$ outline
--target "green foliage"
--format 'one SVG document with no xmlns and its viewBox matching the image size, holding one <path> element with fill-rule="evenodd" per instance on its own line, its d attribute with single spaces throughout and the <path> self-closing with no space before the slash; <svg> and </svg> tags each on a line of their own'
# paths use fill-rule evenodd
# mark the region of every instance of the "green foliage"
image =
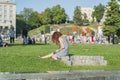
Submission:
<svg viewBox="0 0 120 80">
<path fill-rule="evenodd" d="M 82 16 L 81 9 L 78 5 L 75 9 L 73 18 L 74 24 L 81 25 L 82 23 Z"/>
<path fill-rule="evenodd" d="M 117 28 L 116 34 L 120 39 L 120 27 L 118 30 Z"/>
<path fill-rule="evenodd" d="M 57 5 L 53 7 L 52 10 L 53 19 L 53 23 L 58 24 L 63 23 L 67 22 L 66 21 L 67 16 L 63 7 L 62 9 L 60 5 Z"/>
<path fill-rule="evenodd" d="M 99 5 L 94 7 L 94 11 L 95 10 L 92 14 L 92 17 L 95 18 L 96 18 L 97 22 L 100 22 L 103 17 L 105 9 L 104 10 L 105 6 L 101 4 L 99 4 Z"/>
<path fill-rule="evenodd" d="M 106 14 L 106 18 L 105 25 L 115 26 L 116 24 L 120 22 L 120 8 L 119 10 L 120 7 L 116 0 L 111 0 L 108 4 L 106 8 L 107 10 Z"/>
<path fill-rule="evenodd" d="M 112 26 L 107 26 L 103 28 L 104 35 L 108 36 L 106 35 L 110 34 L 115 34 L 116 30 L 116 27 Z"/>
<path fill-rule="evenodd" d="M 22 31 L 26 24 L 22 15 L 17 15 L 16 18 L 16 33 L 17 35 L 15 36 L 20 36 L 22 32 Z"/>
<path fill-rule="evenodd" d="M 120 24 L 120 5 L 117 2 L 116 0 L 111 0 L 108 4 L 106 8 L 107 9 L 107 12 L 106 12 L 106 19 L 104 23 L 105 23 L 106 26 L 105 27 L 103 31 L 104 31 L 104 34 L 108 33 L 107 34 L 111 34 L 112 33 L 112 34 L 116 34 L 117 36 L 119 36 L 118 30 L 119 31 L 119 24 Z M 107 27 L 108 25 L 109 27 Z M 117 34 L 116 33 L 117 33 Z"/>
<path fill-rule="evenodd" d="M 24 8 L 22 12 L 21 10 L 21 15 L 24 17 L 24 21 L 27 23 L 30 16 L 33 12 L 33 9 L 31 8 Z"/>
<path fill-rule="evenodd" d="M 85 23 L 89 23 L 89 20 L 87 18 L 87 14 L 85 12 L 83 15 L 83 21 L 81 22 Z"/>
<path fill-rule="evenodd" d="M 62 9 L 60 5 L 57 5 L 53 7 L 50 9 L 51 8 L 44 9 L 46 10 L 42 13 L 41 18 L 41 20 L 42 24 L 46 25 L 47 24 L 56 24 L 65 23 L 66 21 L 67 16 L 63 7 Z"/>
<path fill-rule="evenodd" d="M 15 34 L 19 36 L 22 33 L 23 28 L 26 28 L 28 31 L 34 28 L 32 27 L 34 24 L 33 25 L 34 21 L 33 20 L 35 20 L 35 18 L 30 18 L 30 17 L 33 17 L 33 14 L 32 14 L 33 13 L 33 10 L 31 8 L 24 8 L 24 10 L 20 14 L 17 14 L 17 16 L 16 16 L 16 32 L 17 34 Z M 31 15 L 32 14 L 32 16 Z M 32 19 L 33 19 L 33 20 Z M 31 21 L 32 20 L 32 21 Z"/>
<path fill-rule="evenodd" d="M 119 37 L 116 36 L 114 40 L 114 43 L 117 44 L 120 42 L 120 41 Z"/>
<path fill-rule="evenodd" d="M 116 35 L 120 38 L 120 21 L 117 25 Z"/>
<path fill-rule="evenodd" d="M 39 23 L 40 25 L 39 21 L 40 21 L 38 16 L 38 12 L 32 12 L 28 19 L 28 23 L 31 27 L 31 29 L 37 28 L 38 26 Z"/>
<path fill-rule="evenodd" d="M 50 26 L 45 26 L 45 33 L 50 33 Z"/>
<path fill-rule="evenodd" d="M 43 14 L 42 17 L 42 23 L 45 24 L 51 24 L 52 22 L 52 12 L 50 8 L 49 8 L 45 9 L 45 11 L 41 14 Z"/>
<path fill-rule="evenodd" d="M 42 35 L 45 31 L 45 25 L 42 25 L 42 26 L 35 29 L 29 31 L 28 33 L 30 36 L 37 35 L 41 33 Z"/>
</svg>

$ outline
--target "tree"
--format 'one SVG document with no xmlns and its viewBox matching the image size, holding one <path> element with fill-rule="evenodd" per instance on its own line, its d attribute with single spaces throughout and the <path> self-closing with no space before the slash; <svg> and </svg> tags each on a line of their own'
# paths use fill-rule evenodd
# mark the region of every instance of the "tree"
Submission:
<svg viewBox="0 0 120 80">
<path fill-rule="evenodd" d="M 82 24 L 82 16 L 81 9 L 78 5 L 75 9 L 73 19 L 75 24 L 80 25 Z"/>
<path fill-rule="evenodd" d="M 40 14 L 37 12 L 32 12 L 28 19 L 28 23 L 30 26 L 29 25 L 30 29 L 32 29 L 37 28 L 40 23 L 40 19 L 38 15 Z"/>
<path fill-rule="evenodd" d="M 119 24 L 118 26 L 119 22 L 120 24 L 120 13 L 119 15 L 120 11 L 120 7 L 116 0 L 111 0 L 106 7 L 107 12 L 106 13 L 106 19 L 104 23 L 105 23 L 106 27 L 104 28 L 104 32 L 109 34 L 115 34 L 117 29 L 118 29 Z M 111 29 L 108 29 L 109 28 Z M 106 31 L 107 31 L 108 32 L 106 32 Z"/>
<path fill-rule="evenodd" d="M 21 15 L 23 16 L 25 21 L 28 22 L 28 19 L 33 12 L 33 9 L 31 8 L 24 8 L 22 12 L 21 10 Z"/>
<path fill-rule="evenodd" d="M 120 22 L 120 7 L 116 0 L 111 0 L 106 7 L 106 11 L 107 9 L 106 14 L 106 18 L 104 24 L 105 22 L 105 28 L 103 30 L 105 35 L 106 32 L 106 35 L 111 35 L 109 34 L 113 35 L 113 40 L 114 38 L 115 33 L 118 37 L 120 35 L 116 32 L 118 32 L 120 28 L 119 26 Z M 113 42 L 114 44 L 114 39 Z"/>
<path fill-rule="evenodd" d="M 27 23 L 23 26 L 28 30 L 32 29 L 31 28 L 31 25 L 29 23 L 29 18 L 33 12 L 34 12 L 32 8 L 24 8 L 23 11 L 21 11 L 20 15 L 22 15 L 25 23 Z"/>
<path fill-rule="evenodd" d="M 60 5 L 57 5 L 53 7 L 52 10 L 53 20 L 52 18 L 53 22 L 53 23 L 58 24 L 63 23 L 67 22 L 66 21 L 67 16 L 63 7 L 62 9 Z"/>
<path fill-rule="evenodd" d="M 87 18 L 87 14 L 85 12 L 83 15 L 83 23 L 89 23 L 89 20 Z"/>
<path fill-rule="evenodd" d="M 65 13 L 65 9 L 63 7 L 61 10 L 61 15 L 60 13 L 61 17 L 61 23 L 65 23 L 67 19 L 67 14 Z"/>
<path fill-rule="evenodd" d="M 16 36 L 20 36 L 22 32 L 22 31 L 26 24 L 22 15 L 18 14 L 16 16 Z"/>
<path fill-rule="evenodd" d="M 92 12 L 92 16 L 91 14 L 92 19 L 92 23 L 95 22 L 96 18 L 95 17 L 95 12 Z"/>
<path fill-rule="evenodd" d="M 41 14 L 43 14 L 42 17 L 42 23 L 45 24 L 51 24 L 52 22 L 52 12 L 50 8 L 49 8 L 45 9 L 45 11 Z"/>
<path fill-rule="evenodd" d="M 120 7 L 116 0 L 111 0 L 108 4 L 106 8 L 107 10 L 106 15 L 106 19 L 105 24 L 111 26 L 116 26 L 120 21 L 120 13 L 119 15 L 120 11 Z"/>
<path fill-rule="evenodd" d="M 105 6 L 101 4 L 97 5 L 99 6 L 94 6 L 94 12 L 92 14 L 93 19 L 96 18 L 96 21 L 99 22 L 100 22 L 103 17 L 105 9 Z"/>
</svg>

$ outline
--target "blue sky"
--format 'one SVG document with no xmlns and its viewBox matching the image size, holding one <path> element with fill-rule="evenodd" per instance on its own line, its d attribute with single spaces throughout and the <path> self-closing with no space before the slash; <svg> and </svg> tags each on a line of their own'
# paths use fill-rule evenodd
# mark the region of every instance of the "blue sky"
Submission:
<svg viewBox="0 0 120 80">
<path fill-rule="evenodd" d="M 74 10 L 76 6 L 87 7 L 94 7 L 94 6 L 99 4 L 100 3 L 104 5 L 105 5 L 111 0 L 16 0 L 17 10 L 17 14 L 21 12 L 19 11 L 23 11 L 24 7 L 29 8 L 33 8 L 34 11 L 38 11 L 39 13 L 43 12 L 46 8 L 52 8 L 54 6 L 58 5 L 58 4 L 63 8 L 65 9 L 66 13 L 69 17 L 71 20 L 74 12 Z"/>
</svg>

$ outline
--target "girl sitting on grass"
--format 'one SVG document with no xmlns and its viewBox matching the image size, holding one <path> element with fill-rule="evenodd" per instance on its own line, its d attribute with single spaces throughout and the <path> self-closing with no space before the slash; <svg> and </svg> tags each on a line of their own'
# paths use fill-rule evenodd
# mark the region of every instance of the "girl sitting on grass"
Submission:
<svg viewBox="0 0 120 80">
<path fill-rule="evenodd" d="M 56 50 L 56 51 L 49 54 L 40 58 L 44 59 L 47 58 L 51 58 L 55 60 L 58 60 L 60 58 L 68 55 L 68 42 L 66 37 L 65 36 L 61 36 L 63 35 L 59 32 L 54 32 L 52 36 L 52 40 L 54 44 L 55 42 L 58 46 L 59 44 L 59 49 Z"/>
</svg>

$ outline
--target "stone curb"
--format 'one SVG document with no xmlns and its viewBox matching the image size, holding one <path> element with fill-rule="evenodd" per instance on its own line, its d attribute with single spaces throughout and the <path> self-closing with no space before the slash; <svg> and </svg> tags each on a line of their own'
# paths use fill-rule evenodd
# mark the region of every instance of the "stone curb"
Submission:
<svg viewBox="0 0 120 80">
<path fill-rule="evenodd" d="M 39 73 L 8 73 L 10 72 L 4 73 L 0 73 L 0 80 L 120 80 L 120 71 L 112 71 L 96 70 L 89 70 L 81 71 L 83 70 L 79 70 L 77 71 L 50 71 L 43 73 L 45 72 L 41 73 L 43 72 Z"/>
</svg>

